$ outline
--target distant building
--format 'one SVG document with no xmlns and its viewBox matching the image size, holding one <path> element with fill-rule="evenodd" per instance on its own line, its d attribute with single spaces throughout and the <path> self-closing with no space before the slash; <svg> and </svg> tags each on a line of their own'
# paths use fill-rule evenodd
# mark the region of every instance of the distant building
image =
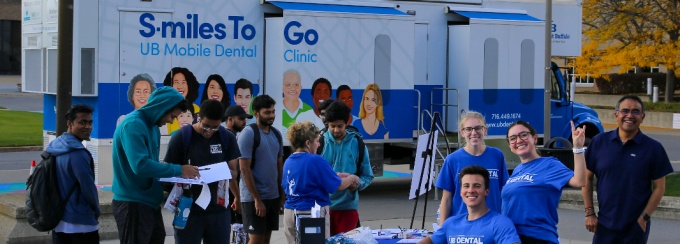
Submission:
<svg viewBox="0 0 680 244">
<path fill-rule="evenodd" d="M 21 0 L 0 0 L 0 75 L 21 75 Z"/>
</svg>

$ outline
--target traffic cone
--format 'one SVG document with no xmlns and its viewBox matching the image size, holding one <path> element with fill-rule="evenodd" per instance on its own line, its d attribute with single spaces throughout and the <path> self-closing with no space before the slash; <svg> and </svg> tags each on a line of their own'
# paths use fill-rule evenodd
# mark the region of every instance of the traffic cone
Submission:
<svg viewBox="0 0 680 244">
<path fill-rule="evenodd" d="M 32 174 L 34 171 L 36 167 L 36 161 L 34 160 L 32 160 L 30 169 L 29 176 L 32 175 Z"/>
</svg>

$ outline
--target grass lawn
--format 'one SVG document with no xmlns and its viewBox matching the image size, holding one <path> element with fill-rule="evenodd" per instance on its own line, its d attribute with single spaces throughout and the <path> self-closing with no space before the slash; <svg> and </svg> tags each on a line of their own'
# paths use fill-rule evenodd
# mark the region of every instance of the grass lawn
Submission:
<svg viewBox="0 0 680 244">
<path fill-rule="evenodd" d="M 673 175 L 668 175 L 666 178 L 666 182 L 665 195 L 668 196 L 673 196 L 680 197 L 680 174 L 671 174 Z"/>
<path fill-rule="evenodd" d="M 17 146 L 29 146 L 42 145 L 43 114 L 41 113 L 18 111 L 0 110 L 0 147 Z"/>
</svg>

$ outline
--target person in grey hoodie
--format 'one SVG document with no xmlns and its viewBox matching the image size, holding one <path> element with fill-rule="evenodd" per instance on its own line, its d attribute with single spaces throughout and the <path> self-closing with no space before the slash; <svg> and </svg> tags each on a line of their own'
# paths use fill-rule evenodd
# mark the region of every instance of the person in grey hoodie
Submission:
<svg viewBox="0 0 680 244">
<path fill-rule="evenodd" d="M 97 190 L 94 180 L 94 165 L 91 153 L 82 145 L 82 140 L 89 140 L 92 129 L 92 119 L 93 108 L 87 105 L 77 104 L 72 107 L 66 115 L 68 130 L 49 144 L 46 151 L 56 157 L 58 185 L 61 197 L 64 198 L 75 184 L 76 188 L 66 204 L 63 217 L 52 233 L 53 243 L 99 243 L 98 223 L 97 219 L 101 214 Z"/>
</svg>

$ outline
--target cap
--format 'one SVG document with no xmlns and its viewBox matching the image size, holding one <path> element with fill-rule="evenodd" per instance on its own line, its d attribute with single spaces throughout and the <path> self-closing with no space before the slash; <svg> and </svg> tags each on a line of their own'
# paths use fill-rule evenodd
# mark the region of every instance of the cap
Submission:
<svg viewBox="0 0 680 244">
<path fill-rule="evenodd" d="M 246 113 L 242 107 L 237 105 L 232 105 L 228 107 L 225 112 L 225 118 L 231 117 L 234 116 L 239 116 L 242 118 L 249 119 L 253 118 L 253 116 Z"/>
</svg>

